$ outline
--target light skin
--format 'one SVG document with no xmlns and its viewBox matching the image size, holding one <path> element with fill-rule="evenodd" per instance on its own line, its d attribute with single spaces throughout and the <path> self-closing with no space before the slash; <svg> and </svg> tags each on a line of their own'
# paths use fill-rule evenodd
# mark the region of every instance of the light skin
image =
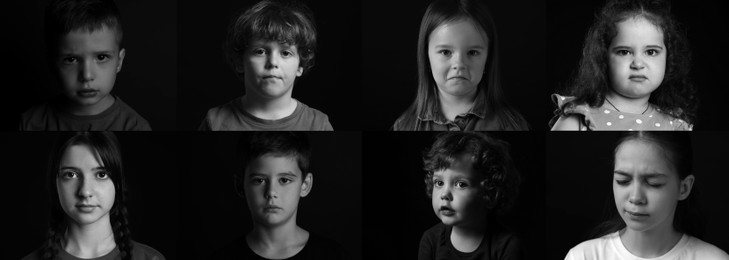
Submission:
<svg viewBox="0 0 729 260">
<path fill-rule="evenodd" d="M 265 258 L 274 259 L 280 259 L 292 257 L 303 249 L 309 237 L 309 232 L 300 227 L 296 223 L 296 219 L 299 199 L 308 195 L 313 185 L 313 174 L 309 173 L 303 174 L 298 166 L 295 157 L 287 156 L 265 155 L 252 160 L 247 167 L 242 182 L 245 196 L 254 224 L 254 228 L 246 237 L 247 244 L 255 253 Z"/>
<path fill-rule="evenodd" d="M 690 194 L 694 180 L 694 175 L 689 175 L 681 180 L 676 169 L 664 150 L 655 144 L 640 140 L 628 140 L 620 145 L 615 155 L 613 190 L 616 208 L 621 217 L 626 224 L 626 228 L 620 231 L 620 237 L 627 250 L 639 257 L 650 258 L 662 256 L 677 244 L 683 234 L 677 231 L 673 226 L 674 215 L 678 201 L 686 199 Z"/>
<path fill-rule="evenodd" d="M 103 256 L 112 251 L 116 246 L 110 221 L 109 213 L 115 200 L 115 188 L 108 171 L 104 167 L 103 163 L 98 160 L 98 154 L 87 145 L 75 145 L 67 148 L 62 156 L 60 166 L 56 180 L 56 186 L 60 204 L 67 216 L 68 228 L 66 232 L 63 247 L 66 252 L 80 258 L 91 258 Z"/>
<path fill-rule="evenodd" d="M 65 109 L 71 114 L 81 116 L 96 115 L 101 113 L 113 105 L 115 99 L 110 93 L 115 83 L 116 75 L 121 70 L 126 51 L 119 48 L 116 31 L 103 26 L 101 29 L 90 32 L 84 29 L 73 30 L 61 38 L 59 44 L 59 54 L 54 61 L 54 65 L 61 81 L 62 91 L 67 100 Z"/>
<path fill-rule="evenodd" d="M 651 93 L 657 89 L 663 81 L 665 74 L 667 51 L 664 41 L 663 32 L 649 21 L 639 16 L 630 18 L 616 24 L 618 34 L 613 39 L 608 49 L 609 76 L 611 88 L 606 97 L 620 112 L 638 114 L 642 114 L 649 106 L 649 100 Z M 581 125 L 577 116 L 560 117 L 551 130 L 578 130 Z M 613 106 L 605 102 L 601 108 L 614 110 Z"/>
<path fill-rule="evenodd" d="M 447 119 L 454 121 L 457 115 L 466 113 L 472 108 L 478 88 L 478 83 L 483 79 L 488 53 L 488 36 L 470 19 L 465 18 L 447 22 L 435 28 L 428 37 L 428 56 L 433 77 L 437 85 L 442 112 Z"/>
<path fill-rule="evenodd" d="M 296 108 L 297 104 L 296 100 L 291 97 L 295 80 L 303 74 L 303 69 L 300 65 L 299 51 L 296 45 L 291 45 L 275 41 L 259 40 L 252 41 L 243 55 L 243 59 L 237 67 L 237 71 L 244 74 L 244 82 L 246 90 L 246 94 L 243 98 L 244 109 L 249 113 L 261 119 L 275 120 L 283 118 L 292 114 Z"/>
<path fill-rule="evenodd" d="M 450 236 L 451 242 L 458 251 L 465 252 L 472 252 L 476 250 L 484 236 L 485 232 L 485 226 L 484 219 L 486 215 L 486 209 L 480 188 L 480 182 L 477 174 L 472 172 L 472 160 L 470 155 L 463 155 L 457 160 L 455 160 L 451 167 L 433 172 L 433 178 L 432 207 L 437 217 L 446 225 L 452 226 L 452 231 Z"/>
</svg>

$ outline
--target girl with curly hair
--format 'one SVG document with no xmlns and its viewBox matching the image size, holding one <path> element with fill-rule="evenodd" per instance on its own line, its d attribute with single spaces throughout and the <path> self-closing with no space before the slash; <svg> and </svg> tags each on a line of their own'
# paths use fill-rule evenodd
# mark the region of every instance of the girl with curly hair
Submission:
<svg viewBox="0 0 729 260">
<path fill-rule="evenodd" d="M 554 94 L 552 98 L 558 107 L 550 124 L 553 130 L 692 130 L 695 120 L 697 103 L 694 86 L 688 77 L 690 62 L 690 53 L 685 34 L 679 24 L 671 14 L 671 6 L 667 1 L 657 0 L 611 0 L 602 8 L 586 37 L 579 66 L 570 88 L 565 96 Z"/>
<path fill-rule="evenodd" d="M 508 150 L 508 143 L 491 138 L 482 133 L 461 132 L 440 134 L 424 158 L 426 193 L 431 198 L 433 210 L 441 222 L 424 232 L 421 238 L 418 259 L 522 259 L 523 253 L 518 237 L 495 222 L 495 215 L 503 213 L 510 207 L 518 193 L 520 178 L 511 160 Z"/>
<path fill-rule="evenodd" d="M 50 224 L 46 242 L 37 250 L 23 258 L 24 260 L 47 259 L 110 259 L 135 260 L 139 259 L 164 260 L 164 256 L 154 249 L 131 239 L 126 203 L 125 184 L 120 150 L 118 140 L 112 132 L 79 132 L 69 138 L 60 139 L 63 143 L 54 150 L 50 160 L 47 183 L 51 200 Z"/>
</svg>

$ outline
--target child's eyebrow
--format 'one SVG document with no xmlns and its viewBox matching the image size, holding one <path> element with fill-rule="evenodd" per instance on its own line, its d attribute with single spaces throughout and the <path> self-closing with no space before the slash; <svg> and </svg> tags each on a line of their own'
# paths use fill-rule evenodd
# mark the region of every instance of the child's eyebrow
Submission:
<svg viewBox="0 0 729 260">
<path fill-rule="evenodd" d="M 298 177 L 295 173 L 291 172 L 284 172 L 277 174 L 277 176 L 284 177 L 296 178 Z"/>
<path fill-rule="evenodd" d="M 665 178 L 669 177 L 665 174 L 661 173 L 647 173 L 643 174 L 637 174 L 641 177 L 644 178 Z M 622 175 L 623 176 L 632 178 L 633 176 L 630 174 L 620 171 L 614 171 L 614 174 Z"/>
<path fill-rule="evenodd" d="M 663 46 L 657 45 L 649 45 L 645 47 L 648 48 L 654 48 L 663 49 Z"/>
<path fill-rule="evenodd" d="M 80 171 L 80 168 L 76 167 L 68 166 L 61 166 L 59 170 L 59 171 L 66 170 L 71 170 Z M 93 171 L 106 170 L 106 168 L 102 166 L 98 166 L 91 169 Z"/>
</svg>

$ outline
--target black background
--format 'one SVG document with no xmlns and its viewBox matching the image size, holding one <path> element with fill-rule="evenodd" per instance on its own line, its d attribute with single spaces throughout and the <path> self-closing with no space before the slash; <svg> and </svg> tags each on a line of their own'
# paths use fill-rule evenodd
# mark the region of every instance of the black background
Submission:
<svg viewBox="0 0 729 260">
<path fill-rule="evenodd" d="M 363 93 L 363 105 L 367 110 L 365 121 L 362 126 L 362 130 L 387 130 L 415 99 L 418 81 L 417 76 L 417 51 L 419 27 L 429 1 L 420 2 L 375 0 L 363 2 L 363 46 L 364 66 L 362 72 L 365 89 Z M 548 118 L 541 110 L 542 100 L 548 99 L 548 93 L 545 88 L 545 64 L 544 43 L 546 38 L 545 21 L 545 1 L 533 0 L 529 1 L 487 1 L 494 18 L 499 38 L 499 54 L 502 84 L 507 100 L 525 117 L 532 130 L 546 130 Z"/>
<path fill-rule="evenodd" d="M 364 169 L 366 177 L 364 183 L 366 194 L 364 204 L 366 215 L 364 238 L 366 246 L 365 259 L 417 259 L 419 242 L 423 232 L 439 222 L 433 211 L 430 198 L 426 196 L 422 158 L 423 152 L 429 148 L 435 137 L 434 133 L 414 132 L 380 132 L 364 134 Z M 489 134 L 510 143 L 512 158 L 522 177 L 522 183 L 520 187 L 520 194 L 513 211 L 506 219 L 505 224 L 519 235 L 530 258 L 539 259 L 544 251 L 545 228 L 544 215 L 544 134 L 525 132 L 500 132 Z"/>
<path fill-rule="evenodd" d="M 179 202 L 181 217 L 179 252 L 189 259 L 207 259 L 211 253 L 237 238 L 246 235 L 253 227 L 245 200 L 235 193 L 233 177 L 238 162 L 235 157 L 235 148 L 241 133 L 202 133 L 185 137 L 190 140 L 186 149 L 190 158 L 180 160 L 181 168 L 179 175 L 182 180 Z M 297 224 L 307 230 L 336 241 L 343 245 L 353 259 L 361 259 L 362 251 L 362 214 L 361 134 L 356 132 L 338 132 L 334 133 L 309 133 L 312 146 L 311 170 L 314 180 L 311 192 L 299 201 Z"/>
<path fill-rule="evenodd" d="M 362 59 L 359 8 L 358 1 L 340 1 L 334 6 L 325 1 L 303 1 L 314 13 L 318 31 L 317 40 L 317 49 L 314 67 L 303 76 L 296 79 L 292 97 L 307 105 L 321 111 L 329 116 L 329 120 L 335 130 L 360 130 L 361 115 L 364 111 L 360 105 Z M 200 125 L 208 109 L 228 102 L 243 95 L 245 91 L 243 82 L 237 78 L 232 69 L 225 63 L 222 48 L 229 22 L 238 10 L 248 7 L 258 1 L 187 1 L 181 4 L 179 10 L 179 16 L 189 18 L 180 20 L 180 59 L 179 90 L 180 104 L 178 112 L 180 118 L 179 129 L 188 130 L 196 130 Z"/>
<path fill-rule="evenodd" d="M 690 76 L 697 88 L 700 105 L 698 113 L 698 120 L 695 124 L 695 130 L 729 130 L 729 123 L 726 119 L 726 99 L 729 94 L 729 80 L 724 76 L 729 69 L 729 54 L 725 51 L 718 51 L 726 48 L 726 34 L 729 21 L 726 14 L 728 9 L 725 1 L 715 0 L 705 1 L 672 1 L 673 6 L 672 11 L 679 23 L 683 24 L 687 32 L 688 40 L 693 57 Z M 546 45 L 548 65 L 547 69 L 548 75 L 546 85 L 550 93 L 555 93 L 567 84 L 572 74 L 577 68 L 584 42 L 584 38 L 597 13 L 606 1 L 551 1 L 547 8 L 547 27 L 548 35 Z M 552 116 L 556 106 L 548 99 L 544 99 L 544 116 Z"/>
<path fill-rule="evenodd" d="M 150 123 L 154 130 L 176 130 L 177 81 L 177 2 L 173 0 L 153 1 L 115 1 L 120 11 L 124 33 L 122 46 L 126 49 L 126 55 L 121 70 L 117 75 L 112 94 L 118 96 Z M 5 61 L 2 72 L 4 76 L 2 98 L 0 105 L 0 130 L 18 130 L 20 115 L 35 104 L 44 102 L 59 93 L 60 83 L 56 81 L 45 57 L 45 43 L 43 33 L 44 10 L 49 1 L 34 1 L 13 0 L 3 2 L 0 26 L 3 30 L 3 42 Z"/>
<path fill-rule="evenodd" d="M 544 259 L 562 259 L 572 247 L 588 239 L 591 232 L 603 219 L 608 210 L 615 210 L 612 188 L 613 151 L 619 136 L 618 133 L 602 132 L 604 133 L 550 133 L 547 137 L 546 191 L 547 225 L 547 251 Z M 698 194 L 700 207 L 707 224 L 707 230 L 702 240 L 729 252 L 729 241 L 726 234 L 729 229 L 729 208 L 729 192 L 724 185 L 729 181 L 729 177 L 725 172 L 725 156 L 712 147 L 729 147 L 729 136 L 721 132 L 694 132 L 692 136 L 694 151 L 694 174 L 696 178 L 693 190 L 701 190 Z"/>
</svg>

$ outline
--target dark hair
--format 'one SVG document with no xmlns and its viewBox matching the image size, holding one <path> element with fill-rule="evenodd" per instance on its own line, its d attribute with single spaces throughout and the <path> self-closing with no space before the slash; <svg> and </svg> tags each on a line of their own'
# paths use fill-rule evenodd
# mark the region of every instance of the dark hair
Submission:
<svg viewBox="0 0 729 260">
<path fill-rule="evenodd" d="M 235 72 L 241 74 L 236 68 L 240 64 L 242 57 L 252 40 L 259 39 L 293 45 L 297 46 L 300 59 L 300 65 L 304 70 L 305 75 L 314 64 L 317 32 L 313 14 L 307 6 L 295 0 L 263 0 L 246 10 L 238 12 L 231 21 L 228 27 L 227 34 L 223 47 L 225 59 Z"/>
<path fill-rule="evenodd" d="M 423 157 L 424 168 L 426 172 L 425 181 L 427 197 L 432 197 L 434 172 L 448 168 L 463 155 L 471 155 L 472 165 L 472 171 L 479 174 L 481 193 L 488 209 L 497 213 L 505 213 L 513 204 L 518 194 L 518 187 L 520 183 L 520 177 L 511 159 L 509 152 L 509 144 L 504 141 L 499 140 L 478 132 L 456 132 L 439 134 L 432 146 Z"/>
<path fill-rule="evenodd" d="M 265 132 L 257 132 L 245 133 L 238 143 L 238 152 L 242 165 L 243 172 L 248 164 L 255 159 L 265 155 L 284 156 L 294 157 L 303 176 L 309 172 L 309 162 L 311 155 L 311 149 L 309 141 L 305 134 L 301 132 Z"/>
<path fill-rule="evenodd" d="M 116 42 L 121 50 L 123 34 L 120 13 L 115 3 L 111 0 L 53 0 L 47 8 L 45 14 L 45 37 L 47 56 L 50 60 L 57 57 L 60 38 L 72 31 L 81 29 L 90 32 L 101 30 L 105 27 L 116 32 Z"/>
<path fill-rule="evenodd" d="M 499 124 L 505 129 L 527 129 L 526 122 L 520 114 L 509 105 L 502 91 L 499 68 L 498 36 L 495 24 L 487 7 L 481 0 L 435 0 L 428 7 L 421 21 L 418 42 L 417 54 L 418 68 L 418 88 L 416 98 L 410 107 L 401 115 L 400 120 L 403 130 L 416 130 L 416 118 L 441 112 L 437 86 L 433 78 L 428 53 L 429 36 L 436 28 L 442 24 L 463 19 L 469 19 L 488 36 L 487 61 L 485 67 L 485 75 L 479 83 L 476 99 L 484 101 L 487 107 L 487 111 L 497 116 Z"/>
<path fill-rule="evenodd" d="M 68 138 L 60 139 L 50 157 L 47 182 L 51 203 L 50 223 L 46 241 L 41 249 L 41 258 L 46 259 L 54 259 L 58 253 L 68 224 L 66 221 L 67 217 L 61 206 L 56 187 L 56 181 L 59 174 L 60 161 L 67 148 L 76 145 L 86 145 L 98 155 L 96 159 L 103 164 L 113 183 L 116 193 L 114 203 L 110 212 L 110 220 L 116 244 L 120 251 L 121 258 L 125 260 L 131 260 L 133 245 L 129 228 L 128 213 L 126 206 L 126 188 L 123 171 L 121 155 L 118 140 L 112 132 L 79 132 Z"/>
<path fill-rule="evenodd" d="M 615 154 L 624 142 L 635 140 L 653 144 L 663 152 L 668 161 L 672 163 L 678 175 L 680 181 L 691 175 L 697 176 L 693 169 L 693 151 L 690 137 L 688 133 L 682 132 L 642 131 L 636 131 L 634 132 L 626 132 L 618 141 L 615 148 Z M 705 225 L 698 204 L 699 190 L 697 186 L 699 180 L 695 180 L 691 192 L 686 199 L 678 201 L 675 212 L 673 222 L 673 226 L 677 231 L 701 238 L 705 229 Z M 618 214 L 613 203 L 612 206 L 607 206 L 607 220 L 600 224 L 593 232 L 594 237 L 598 237 L 621 230 L 627 225 Z"/>
<path fill-rule="evenodd" d="M 557 114 L 561 114 L 565 108 L 578 104 L 586 104 L 592 107 L 598 107 L 603 105 L 606 95 L 610 90 L 608 72 L 608 62 L 609 48 L 613 38 L 618 34 L 616 24 L 627 19 L 637 17 L 644 18 L 662 31 L 667 51 L 665 76 L 659 87 L 651 93 L 649 102 L 668 114 L 691 123 L 695 122 L 698 103 L 695 86 L 688 77 L 691 63 L 691 54 L 684 30 L 671 13 L 671 6 L 668 1 L 658 0 L 609 0 L 596 16 L 596 20 L 589 30 L 586 36 L 579 65 L 569 85 L 566 95 L 576 96 L 574 101 L 565 103 L 562 107 L 558 108 Z"/>
</svg>

